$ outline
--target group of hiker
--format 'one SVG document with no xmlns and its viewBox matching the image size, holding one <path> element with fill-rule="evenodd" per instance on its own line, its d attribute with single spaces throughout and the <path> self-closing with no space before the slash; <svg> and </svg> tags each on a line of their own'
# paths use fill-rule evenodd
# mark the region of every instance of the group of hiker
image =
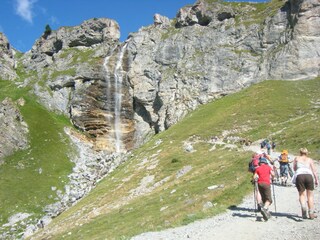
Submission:
<svg viewBox="0 0 320 240">
<path fill-rule="evenodd" d="M 260 143 L 261 150 L 262 149 L 266 148 L 267 150 L 268 155 L 270 155 L 272 149 L 273 152 L 276 146 L 276 144 L 273 140 L 271 143 L 268 139 L 266 139 L 264 140 Z"/>
<path fill-rule="evenodd" d="M 299 149 L 300 155 L 295 157 L 292 162 L 289 156 L 288 150 L 283 150 L 280 155 L 276 159 L 272 159 L 270 155 L 271 148 L 273 151 L 275 147 L 274 142 L 270 144 L 266 141 L 260 144 L 261 150 L 254 153 L 249 164 L 249 171 L 253 173 L 252 183 L 254 184 L 254 191 L 255 205 L 261 213 L 264 220 L 267 221 L 271 216 L 269 211 L 269 207 L 273 202 L 271 191 L 271 182 L 274 198 L 275 199 L 273 183 L 277 181 L 283 186 L 287 186 L 289 177 L 290 176 L 293 184 L 296 186 L 299 194 L 299 200 L 303 219 L 313 219 L 317 217 L 315 213 L 313 191 L 319 182 L 313 159 L 308 157 L 308 150 L 304 148 Z M 291 161 L 293 165 L 293 171 L 290 166 L 290 165 Z M 278 171 L 278 166 L 280 170 L 280 177 Z M 270 145 L 270 149 L 267 148 Z M 266 148 L 267 154 L 265 151 Z"/>
</svg>

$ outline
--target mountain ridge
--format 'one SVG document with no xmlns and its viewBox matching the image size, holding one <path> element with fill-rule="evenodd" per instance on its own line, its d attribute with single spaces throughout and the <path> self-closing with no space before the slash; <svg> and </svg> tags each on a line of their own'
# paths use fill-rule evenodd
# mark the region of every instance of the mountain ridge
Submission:
<svg viewBox="0 0 320 240">
<path fill-rule="evenodd" d="M 159 15 L 155 15 L 154 24 L 142 28 L 137 32 L 130 35 L 125 43 L 120 43 L 118 39 L 118 25 L 114 20 L 104 18 L 87 20 L 79 26 L 62 28 L 38 39 L 32 49 L 24 54 L 15 51 L 6 40 L 5 36 L 1 35 L 0 47 L 3 61 L 1 65 L 0 78 L 11 83 L 26 94 L 32 94 L 37 101 L 48 110 L 63 115 L 72 122 L 72 131 L 67 130 L 77 147 L 79 155 L 75 159 L 82 163 L 70 172 L 72 185 L 65 189 L 66 194 L 56 191 L 59 206 L 50 206 L 50 215 L 54 218 L 79 200 L 105 176 L 108 171 L 127 159 L 116 156 L 129 151 L 136 149 L 159 134 L 173 127 L 191 113 L 203 105 L 215 101 L 266 80 L 304 80 L 317 78 L 319 74 L 319 8 L 319 2 L 314 0 L 294 1 L 274 1 L 262 4 L 226 3 L 202 0 L 180 9 L 176 18 L 171 20 Z M 190 136 L 182 140 L 186 143 L 183 148 L 189 149 L 192 154 L 194 149 L 193 144 L 213 144 L 208 140 Z M 295 103 L 298 107 L 298 112 L 280 107 L 285 113 L 301 115 L 304 111 L 302 105 L 293 99 L 289 105 Z M 181 164 L 180 153 L 171 158 L 172 164 Z M 231 127 L 226 123 L 218 122 L 222 129 L 226 129 L 227 136 Z M 307 139 L 316 147 L 316 137 L 310 133 Z M 186 128 L 190 133 L 199 127 L 192 124 Z M 189 165 L 181 169 L 182 174 L 193 170 Z M 315 95 L 311 105 L 316 107 L 319 101 Z M 246 124 L 235 131 L 245 131 L 250 124 Z M 269 108 L 260 114 L 273 115 Z M 236 117 L 241 116 L 237 109 L 232 108 Z M 152 158 L 153 165 L 149 166 L 151 171 L 157 161 Z M 146 183 L 154 180 L 152 176 L 145 179 Z M 29 230 L 33 231 L 38 227 L 31 224 Z M 271 134 L 265 130 L 259 136 Z M 219 111 L 220 117 L 225 115 L 224 111 Z M 259 101 L 259 96 L 254 96 L 254 101 Z M 271 82 L 278 87 L 283 83 L 276 83 Z M 287 138 L 280 139 L 283 145 Z M 306 140 L 301 138 L 302 143 L 306 145 Z M 272 108 L 271 99 L 267 105 Z M 276 96 L 272 96 L 279 101 L 283 101 Z M 121 96 L 121 109 L 118 103 Z M 304 106 L 311 108 L 305 101 Z M 251 104 L 250 100 L 243 104 Z M 235 141 L 231 138 L 227 141 Z"/>
</svg>

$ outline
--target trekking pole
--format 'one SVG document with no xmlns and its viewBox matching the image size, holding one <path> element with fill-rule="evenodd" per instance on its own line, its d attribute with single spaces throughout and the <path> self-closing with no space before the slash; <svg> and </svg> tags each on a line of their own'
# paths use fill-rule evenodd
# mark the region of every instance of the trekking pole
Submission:
<svg viewBox="0 0 320 240">
<path fill-rule="evenodd" d="M 254 181 L 253 187 L 254 187 L 253 191 L 254 189 L 253 193 L 254 191 L 254 211 L 256 215 L 257 213 L 257 202 L 256 197 L 257 199 L 256 186 L 256 181 L 252 180 Z"/>
<path fill-rule="evenodd" d="M 276 204 L 276 200 L 275 193 L 274 184 L 272 181 L 272 188 L 274 201 L 275 213 L 276 214 L 277 213 Z M 276 215 L 276 217 L 277 217 L 277 216 Z"/>
</svg>

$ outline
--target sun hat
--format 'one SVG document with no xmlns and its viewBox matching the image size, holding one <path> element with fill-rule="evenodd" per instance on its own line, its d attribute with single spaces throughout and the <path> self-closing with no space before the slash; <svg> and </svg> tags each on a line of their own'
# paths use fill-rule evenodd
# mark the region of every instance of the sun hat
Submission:
<svg viewBox="0 0 320 240">
<path fill-rule="evenodd" d="M 282 150 L 281 154 L 285 154 L 288 155 L 288 150 Z"/>
</svg>

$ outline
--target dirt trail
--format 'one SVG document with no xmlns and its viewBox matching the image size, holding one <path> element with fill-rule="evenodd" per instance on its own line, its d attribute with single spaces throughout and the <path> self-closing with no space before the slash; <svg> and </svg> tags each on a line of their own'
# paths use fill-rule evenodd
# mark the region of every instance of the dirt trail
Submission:
<svg viewBox="0 0 320 240">
<path fill-rule="evenodd" d="M 177 240 L 181 239 L 204 240 L 216 239 L 223 240 L 237 239 L 252 240 L 258 239 L 261 240 L 278 240 L 293 240 L 291 239 L 299 240 L 320 239 L 320 187 L 317 187 L 314 192 L 315 202 L 315 208 L 319 217 L 313 220 L 303 219 L 301 217 L 300 207 L 298 199 L 298 193 L 294 185 L 282 186 L 274 184 L 275 204 L 271 205 L 269 209 L 273 217 L 266 222 L 262 218 L 261 213 L 254 211 L 254 202 L 253 193 L 245 198 L 241 204 L 229 210 L 225 213 L 211 218 L 198 221 L 185 226 L 169 229 L 159 232 L 152 232 L 144 233 L 133 238 L 133 240 Z M 271 154 L 274 159 L 281 154 L 277 152 Z M 251 146 L 249 150 L 257 150 L 259 146 Z M 317 162 L 318 175 L 319 177 L 320 167 Z"/>
</svg>

